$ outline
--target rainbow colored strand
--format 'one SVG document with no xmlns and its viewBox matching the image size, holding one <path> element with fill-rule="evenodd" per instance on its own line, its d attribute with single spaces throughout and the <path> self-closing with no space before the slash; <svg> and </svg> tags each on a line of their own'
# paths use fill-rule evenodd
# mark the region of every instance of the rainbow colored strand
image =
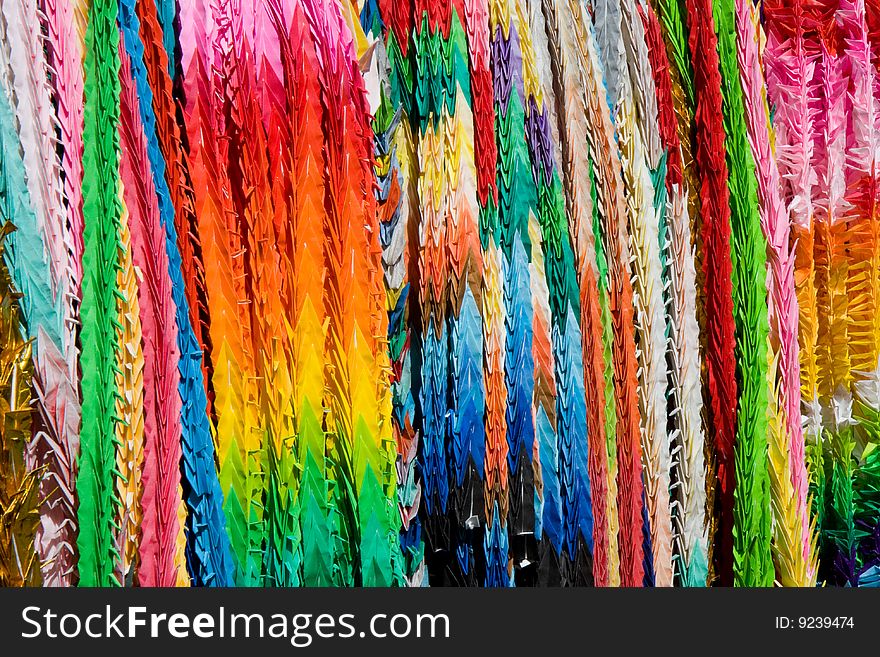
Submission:
<svg viewBox="0 0 880 657">
<path fill-rule="evenodd" d="M 0 20 L 0 584 L 12 586 L 818 586 L 880 587 L 880 4 L 875 0 L 632 0 L 3 0 Z"/>
</svg>

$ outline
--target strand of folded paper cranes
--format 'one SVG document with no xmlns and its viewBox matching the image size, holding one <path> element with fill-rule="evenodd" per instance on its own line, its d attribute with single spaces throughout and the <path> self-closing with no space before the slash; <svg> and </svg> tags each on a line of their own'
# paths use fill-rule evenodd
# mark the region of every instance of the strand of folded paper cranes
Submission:
<svg viewBox="0 0 880 657">
<path fill-rule="evenodd" d="M 0 584 L 62 586 L 531 586 L 880 585 L 880 4 L 875 0 L 164 0 L 0 0 Z"/>
</svg>

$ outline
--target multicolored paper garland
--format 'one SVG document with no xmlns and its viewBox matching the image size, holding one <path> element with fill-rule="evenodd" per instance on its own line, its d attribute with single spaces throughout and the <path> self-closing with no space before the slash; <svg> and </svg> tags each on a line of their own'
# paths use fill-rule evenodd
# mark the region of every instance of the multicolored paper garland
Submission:
<svg viewBox="0 0 880 657">
<path fill-rule="evenodd" d="M 3 220 L 0 477 L 0 584 L 196 586 L 880 585 L 880 237 L 880 24 L 876 0 L 714 0 L 327 0 L 121 1 L 8 0 L 0 12 L 0 208 Z"/>
</svg>

